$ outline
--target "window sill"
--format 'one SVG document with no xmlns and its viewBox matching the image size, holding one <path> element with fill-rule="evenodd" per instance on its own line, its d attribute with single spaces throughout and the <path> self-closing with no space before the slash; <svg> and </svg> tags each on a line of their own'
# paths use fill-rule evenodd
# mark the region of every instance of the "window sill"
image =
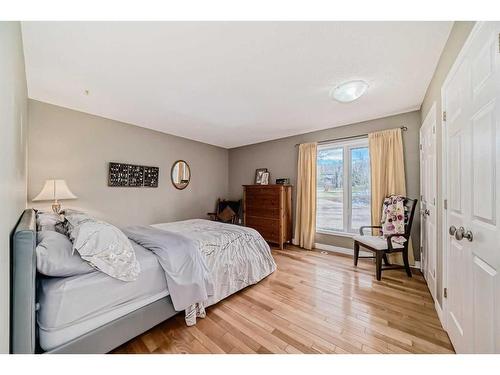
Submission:
<svg viewBox="0 0 500 375">
<path fill-rule="evenodd" d="M 336 231 L 320 230 L 316 230 L 316 233 L 319 234 L 330 235 L 343 237 L 352 238 L 356 235 L 356 233 L 352 233 Z"/>
</svg>

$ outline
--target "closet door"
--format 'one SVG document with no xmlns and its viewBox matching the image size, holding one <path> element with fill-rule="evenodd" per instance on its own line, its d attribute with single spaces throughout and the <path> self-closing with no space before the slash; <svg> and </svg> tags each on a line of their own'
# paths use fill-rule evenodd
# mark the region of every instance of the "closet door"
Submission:
<svg viewBox="0 0 500 375">
<path fill-rule="evenodd" d="M 499 44 L 500 22 L 485 22 L 476 26 L 457 63 L 458 67 L 443 91 L 446 114 L 446 136 L 448 147 L 447 163 L 448 175 L 448 200 L 447 221 L 449 226 L 447 259 L 448 275 L 446 286 L 448 290 L 447 315 L 448 332 L 457 352 L 500 353 L 500 279 L 498 274 L 500 267 L 500 108 L 500 57 Z"/>
<path fill-rule="evenodd" d="M 425 119 L 420 131 L 420 170 L 421 192 L 421 217 L 422 215 L 421 227 L 422 263 L 423 273 L 433 298 L 436 299 L 437 283 L 437 228 L 436 217 L 437 213 L 436 200 L 437 193 L 436 164 L 436 107 L 435 102 Z"/>
</svg>

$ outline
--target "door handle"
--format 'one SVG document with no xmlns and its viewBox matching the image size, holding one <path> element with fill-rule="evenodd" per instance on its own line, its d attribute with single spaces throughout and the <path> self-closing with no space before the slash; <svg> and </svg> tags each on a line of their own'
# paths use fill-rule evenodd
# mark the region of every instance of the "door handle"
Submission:
<svg viewBox="0 0 500 375">
<path fill-rule="evenodd" d="M 463 237 L 467 239 L 470 242 L 474 241 L 473 240 L 473 235 L 472 231 L 468 230 L 463 234 Z"/>
<path fill-rule="evenodd" d="M 455 232 L 455 238 L 457 241 L 461 241 L 464 237 L 465 230 L 464 227 L 459 227 Z"/>
<path fill-rule="evenodd" d="M 452 225 L 452 226 L 449 227 L 449 233 L 451 236 L 455 235 L 456 231 L 457 231 L 456 227 Z"/>
<path fill-rule="evenodd" d="M 459 241 L 460 241 L 464 238 L 465 238 L 470 242 L 474 241 L 473 240 L 473 233 L 469 230 L 466 231 L 464 227 L 460 227 L 455 233 L 455 239 Z"/>
<path fill-rule="evenodd" d="M 425 215 L 430 216 L 430 210 L 429 209 L 425 209 L 424 213 Z"/>
</svg>

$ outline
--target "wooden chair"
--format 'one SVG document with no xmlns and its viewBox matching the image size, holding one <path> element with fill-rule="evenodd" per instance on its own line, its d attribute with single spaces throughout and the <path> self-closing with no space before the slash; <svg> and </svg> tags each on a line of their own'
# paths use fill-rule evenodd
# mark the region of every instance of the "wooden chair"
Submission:
<svg viewBox="0 0 500 375">
<path fill-rule="evenodd" d="M 405 213 L 404 218 L 405 226 L 405 230 L 404 234 L 393 234 L 385 238 L 378 236 L 364 235 L 364 229 L 377 229 L 381 230 L 382 226 L 362 226 L 360 229 L 360 235 L 354 236 L 354 264 L 356 267 L 359 258 L 376 258 L 376 277 L 380 282 L 382 270 L 393 269 L 405 269 L 408 277 L 412 277 L 411 271 L 408 258 L 408 251 L 411 229 L 418 199 L 404 198 Z M 397 253 L 401 251 L 404 264 L 404 266 L 392 265 L 388 262 L 387 254 Z M 373 252 L 376 256 L 359 256 L 360 246 Z M 403 245 L 393 241 L 393 237 L 403 236 L 406 240 Z M 386 267 L 382 267 L 382 260 L 384 261 Z"/>
<path fill-rule="evenodd" d="M 208 214 L 210 220 L 215 221 L 221 221 L 233 224 L 239 224 L 241 214 L 242 200 L 235 201 L 231 201 L 219 198 L 217 199 L 215 212 L 206 213 Z M 224 210 L 228 205 L 235 214 L 227 218 L 227 220 L 221 220 L 221 214 Z"/>
</svg>

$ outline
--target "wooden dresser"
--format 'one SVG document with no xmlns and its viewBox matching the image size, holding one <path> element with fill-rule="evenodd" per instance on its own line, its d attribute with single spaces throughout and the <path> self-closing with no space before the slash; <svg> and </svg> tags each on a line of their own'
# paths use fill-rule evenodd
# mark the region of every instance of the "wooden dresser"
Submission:
<svg viewBox="0 0 500 375">
<path fill-rule="evenodd" d="M 282 250 L 285 242 L 291 242 L 292 238 L 292 185 L 243 185 L 244 192 L 243 197 L 243 207 L 244 225 L 256 229 L 263 237 L 267 241 L 271 243 L 278 244 Z"/>
</svg>

